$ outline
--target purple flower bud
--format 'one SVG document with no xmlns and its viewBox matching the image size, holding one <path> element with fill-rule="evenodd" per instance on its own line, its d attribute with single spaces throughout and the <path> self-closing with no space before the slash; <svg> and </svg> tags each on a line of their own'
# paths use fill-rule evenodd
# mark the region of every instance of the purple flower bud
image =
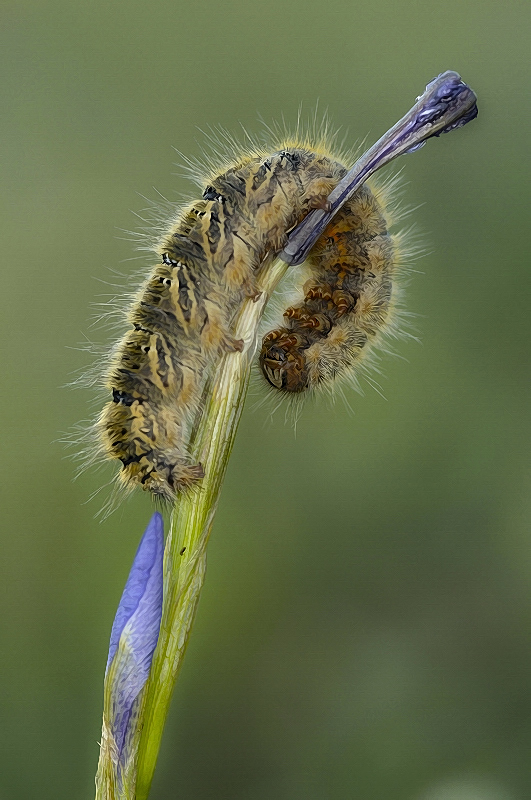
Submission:
<svg viewBox="0 0 531 800">
<path fill-rule="evenodd" d="M 108 715 L 119 758 L 130 732 L 128 728 L 134 717 L 134 703 L 147 680 L 159 634 L 162 610 L 163 588 L 163 551 L 164 547 L 163 522 L 160 513 L 154 513 L 141 540 L 116 614 L 111 633 L 106 675 L 106 692 L 109 702 Z"/>
</svg>

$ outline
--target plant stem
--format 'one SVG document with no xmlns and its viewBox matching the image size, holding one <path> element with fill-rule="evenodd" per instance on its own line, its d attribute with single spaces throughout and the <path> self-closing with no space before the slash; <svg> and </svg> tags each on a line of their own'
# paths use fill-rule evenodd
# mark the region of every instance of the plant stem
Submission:
<svg viewBox="0 0 531 800">
<path fill-rule="evenodd" d="M 139 747 L 136 792 L 136 800 L 146 800 L 153 776 L 164 727 L 176 679 L 180 670 L 195 616 L 206 569 L 206 549 L 226 469 L 241 415 L 248 386 L 250 371 L 257 344 L 257 329 L 268 299 L 288 268 L 285 263 L 269 259 L 262 265 L 258 283 L 262 294 L 257 300 L 245 300 L 235 322 L 234 337 L 245 341 L 242 352 L 226 354 L 221 361 L 212 380 L 207 384 L 201 418 L 192 435 L 191 455 L 204 466 L 205 477 L 198 492 L 179 499 L 173 512 L 164 555 L 164 603 L 160 633 L 147 686 L 144 709 L 144 724 Z"/>
</svg>

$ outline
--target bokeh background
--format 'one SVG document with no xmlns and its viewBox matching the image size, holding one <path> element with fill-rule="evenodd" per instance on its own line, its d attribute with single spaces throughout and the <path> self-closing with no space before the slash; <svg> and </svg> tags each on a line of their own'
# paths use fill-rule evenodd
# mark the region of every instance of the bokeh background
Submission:
<svg viewBox="0 0 531 800">
<path fill-rule="evenodd" d="M 89 359 L 75 347 L 86 339 L 106 341 L 106 333 L 91 328 L 91 303 L 100 301 L 115 268 L 127 274 L 140 265 L 121 231 L 140 224 L 134 216 L 157 191 L 172 199 L 190 187 L 176 172 L 174 148 L 198 156 L 202 130 L 213 124 L 258 133 L 258 118 L 294 120 L 299 105 L 311 110 L 318 99 L 351 138 L 373 141 L 405 112 L 430 79 L 445 69 L 457 69 L 479 95 L 480 119 L 404 159 L 408 198 L 431 251 L 419 264 L 408 294 L 422 342 L 399 345 L 404 360 L 385 358 L 384 398 L 368 387 L 364 397 L 348 394 L 354 413 L 320 404 L 306 407 L 295 434 L 280 412 L 271 422 L 267 408 L 245 410 L 209 549 L 207 582 L 162 747 L 152 798 L 199 800 L 524 800 L 531 796 L 531 591 L 529 357 L 531 335 L 529 254 L 529 5 L 519 0 L 471 2 L 265 0 L 224 2 L 4 0 L 0 13 L 2 125 L 2 454 L 0 799 L 92 798 L 100 729 L 103 674 L 111 622 L 140 535 L 152 510 L 149 497 L 136 496 L 102 524 L 93 518 L 102 501 L 85 502 L 110 474 L 87 474 L 73 484 L 74 468 L 57 438 L 89 414 L 90 393 L 62 388 Z"/>
</svg>

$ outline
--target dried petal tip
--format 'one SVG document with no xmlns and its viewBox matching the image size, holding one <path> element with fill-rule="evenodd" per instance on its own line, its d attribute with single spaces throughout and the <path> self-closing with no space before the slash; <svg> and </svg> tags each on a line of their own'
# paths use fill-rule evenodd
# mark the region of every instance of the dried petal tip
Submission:
<svg viewBox="0 0 531 800">
<path fill-rule="evenodd" d="M 160 513 L 154 513 L 139 545 L 112 627 L 105 684 L 107 712 L 107 717 L 119 756 L 131 733 L 129 729 L 134 717 L 134 703 L 147 680 L 159 634 L 162 609 L 163 587 L 163 551 L 164 547 L 163 522 Z"/>
<path fill-rule="evenodd" d="M 390 129 L 365 153 L 360 157 L 352 168 L 335 187 L 327 198 L 328 209 L 312 209 L 301 223 L 292 230 L 280 258 L 290 265 L 299 265 L 305 260 L 316 241 L 321 236 L 334 215 L 364 181 L 380 168 L 402 154 L 414 152 L 422 147 L 426 140 L 463 126 L 475 118 L 478 113 L 475 94 L 455 71 L 446 71 L 430 82 L 409 112 Z"/>
</svg>

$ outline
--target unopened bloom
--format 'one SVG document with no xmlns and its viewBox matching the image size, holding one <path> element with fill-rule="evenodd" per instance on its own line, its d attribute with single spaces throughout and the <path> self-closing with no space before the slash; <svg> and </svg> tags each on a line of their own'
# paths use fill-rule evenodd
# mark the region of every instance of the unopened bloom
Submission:
<svg viewBox="0 0 531 800">
<path fill-rule="evenodd" d="M 141 540 L 112 626 L 104 689 L 104 718 L 100 764 L 108 774 L 112 772 L 116 796 L 128 796 L 126 784 L 135 777 L 131 772 L 139 735 L 138 726 L 139 696 L 147 681 L 155 648 L 158 640 L 162 610 L 163 588 L 163 551 L 164 547 L 163 522 L 160 513 L 154 513 Z"/>
</svg>

